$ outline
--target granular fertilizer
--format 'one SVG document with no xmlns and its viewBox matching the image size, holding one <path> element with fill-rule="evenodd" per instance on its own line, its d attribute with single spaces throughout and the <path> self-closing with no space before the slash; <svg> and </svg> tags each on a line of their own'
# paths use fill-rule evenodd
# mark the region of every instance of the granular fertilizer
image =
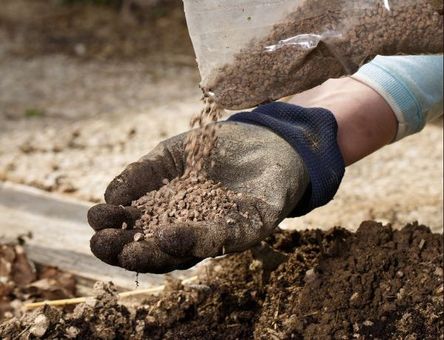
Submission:
<svg viewBox="0 0 444 340">
<path fill-rule="evenodd" d="M 150 192 L 132 204 L 143 211 L 143 217 L 135 223 L 144 233 L 137 233 L 135 239 L 139 240 L 151 234 L 153 228 L 160 225 L 165 226 L 176 222 L 221 220 L 236 208 L 235 198 L 237 194 L 206 178 L 203 163 L 210 155 L 217 141 L 217 127 L 215 123 L 223 114 L 223 108 L 243 108 L 280 98 L 317 85 L 330 78 L 353 72 L 370 57 L 378 53 L 391 54 L 402 52 L 412 54 L 442 51 L 442 17 L 433 5 L 426 1 L 411 5 L 390 1 L 392 8 L 388 9 L 381 3 L 373 4 L 366 9 L 359 6 L 355 9 L 345 0 L 322 1 L 315 0 L 306 2 L 288 16 L 285 22 L 275 25 L 269 36 L 248 46 L 235 56 L 233 63 L 227 64 L 217 71 L 213 81 L 204 90 L 204 109 L 192 119 L 190 125 L 198 128 L 190 132 L 185 143 L 186 169 L 182 177 L 175 179 L 158 190 Z M 298 36 L 306 34 L 316 41 L 305 40 L 304 44 L 288 41 L 288 37 Z"/>
<path fill-rule="evenodd" d="M 225 223 L 230 223 L 229 213 L 244 214 L 238 210 L 236 201 L 242 198 L 243 194 L 234 192 L 223 187 L 221 183 L 217 183 L 207 178 L 203 166 L 204 161 L 210 154 L 216 144 L 217 138 L 216 132 L 217 128 L 216 122 L 223 115 L 223 111 L 210 97 L 203 97 L 204 109 L 190 120 L 190 126 L 199 128 L 190 131 L 185 143 L 186 167 L 184 174 L 180 177 L 173 179 L 170 183 L 166 178 L 162 181 L 164 186 L 148 193 L 131 204 L 142 211 L 142 217 L 136 221 L 135 227 L 144 232 L 135 234 L 134 240 L 138 241 L 151 236 L 154 228 L 158 226 L 167 227 L 171 224 L 179 222 L 192 222 L 209 221 Z"/>
<path fill-rule="evenodd" d="M 197 127 L 197 129 L 190 131 L 185 144 L 185 151 L 187 156 L 186 163 L 186 169 L 184 177 L 187 177 L 191 171 L 197 172 L 201 172 L 202 170 L 204 159 L 209 156 L 216 143 L 217 139 L 216 133 L 217 127 L 214 123 L 218 121 L 222 116 L 224 112 L 219 105 L 216 104 L 212 98 L 208 96 L 204 96 L 202 99 L 204 105 L 200 113 L 192 117 L 190 123 L 190 127 L 193 128 Z"/>
<path fill-rule="evenodd" d="M 138 200 L 134 201 L 132 205 L 138 208 L 142 211 L 142 217 L 136 221 L 135 227 L 142 230 L 144 234 L 140 233 L 135 235 L 135 240 L 141 240 L 143 236 L 148 237 L 152 234 L 154 228 L 161 226 L 167 226 L 179 222 L 189 222 L 210 221 L 219 222 L 222 224 L 230 224 L 233 220 L 229 216 L 232 214 L 240 214 L 248 219 L 248 212 L 242 212 L 239 208 L 237 202 L 245 195 L 241 193 L 236 193 L 223 187 L 221 183 L 217 183 L 193 172 L 185 177 L 173 179 L 171 182 L 164 180 L 165 185 L 158 190 L 149 192 Z"/>
<path fill-rule="evenodd" d="M 269 35 L 262 39 L 254 39 L 235 56 L 231 62 L 214 69 L 212 75 L 202 81 L 203 92 L 213 96 L 216 103 L 222 107 L 233 110 L 247 108 L 295 94 L 318 85 L 326 80 L 355 72 L 358 67 L 376 55 L 443 53 L 443 27 L 442 4 L 424 0 L 412 2 L 408 1 L 389 1 L 389 7 L 382 1 L 370 2 L 367 7 L 358 1 L 355 6 L 347 0 L 313 0 L 306 1 L 292 13 L 281 23 L 275 25 Z"/>
</svg>

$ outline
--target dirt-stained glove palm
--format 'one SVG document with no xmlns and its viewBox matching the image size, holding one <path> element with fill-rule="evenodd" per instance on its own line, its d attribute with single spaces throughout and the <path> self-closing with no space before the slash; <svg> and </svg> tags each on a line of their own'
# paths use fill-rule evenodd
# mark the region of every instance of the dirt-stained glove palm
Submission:
<svg viewBox="0 0 444 340">
<path fill-rule="evenodd" d="M 131 164 L 110 183 L 105 193 L 106 204 L 100 204 L 91 208 L 88 214 L 88 221 L 96 232 L 91 241 L 91 251 L 104 262 L 138 272 L 164 273 L 176 269 L 188 268 L 205 258 L 219 255 L 223 253 L 242 251 L 256 244 L 269 235 L 282 219 L 286 217 L 302 197 L 309 181 L 309 177 L 302 160 L 292 147 L 282 138 L 267 128 L 243 123 L 225 122 L 219 123 L 217 144 L 211 155 L 204 165 L 208 178 L 221 183 L 227 188 L 234 191 L 247 194 L 238 203 L 244 211 L 248 211 L 260 217 L 262 223 L 258 224 L 243 216 L 234 216 L 236 223 L 192 222 L 171 225 L 157 230 L 151 238 L 135 242 L 134 237 L 137 230 L 131 229 L 141 213 L 135 208 L 130 206 L 132 202 L 150 191 L 160 188 L 164 178 L 171 180 L 184 174 L 186 158 L 183 146 L 188 133 L 179 135 L 162 142 L 147 155 L 137 162 Z M 126 230 L 121 228 L 124 222 L 129 226 Z"/>
</svg>

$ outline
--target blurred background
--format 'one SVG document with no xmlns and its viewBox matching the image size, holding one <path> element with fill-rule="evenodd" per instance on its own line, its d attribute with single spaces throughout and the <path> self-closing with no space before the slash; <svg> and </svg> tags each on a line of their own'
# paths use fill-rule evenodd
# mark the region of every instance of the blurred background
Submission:
<svg viewBox="0 0 444 340">
<path fill-rule="evenodd" d="M 161 140 L 186 130 L 190 116 L 200 109 L 199 75 L 180 0 L 1 0 L 0 9 L 0 181 L 18 183 L 88 202 L 101 202 L 107 183 L 128 164 L 145 154 Z M 428 127 L 421 133 L 390 146 L 347 169 L 341 189 L 333 202 L 303 218 L 285 220 L 281 226 L 291 228 L 319 227 L 324 229 L 338 224 L 356 230 L 361 220 L 374 219 L 400 226 L 416 220 L 429 226 L 436 231 L 442 231 L 443 219 L 443 134 L 442 119 Z"/>
</svg>

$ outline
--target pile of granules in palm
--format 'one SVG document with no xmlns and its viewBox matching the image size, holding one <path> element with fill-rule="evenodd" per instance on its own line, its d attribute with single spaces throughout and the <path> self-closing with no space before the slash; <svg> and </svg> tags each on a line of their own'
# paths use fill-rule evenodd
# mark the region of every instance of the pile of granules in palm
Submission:
<svg viewBox="0 0 444 340">
<path fill-rule="evenodd" d="M 143 231 L 134 235 L 135 242 L 151 236 L 155 227 L 160 226 L 167 226 L 175 223 L 208 221 L 231 224 L 235 224 L 235 220 L 229 214 L 249 218 L 249 213 L 240 211 L 236 202 L 244 197 L 242 193 L 236 193 L 211 180 L 206 177 L 206 172 L 203 168 L 204 161 L 209 157 L 217 142 L 217 127 L 216 123 L 222 116 L 224 112 L 214 101 L 211 97 L 205 96 L 202 99 L 204 105 L 202 110 L 191 119 L 190 128 L 198 127 L 190 131 L 185 142 L 186 166 L 184 175 L 170 181 L 163 179 L 163 186 L 157 190 L 152 191 L 132 202 L 132 206 L 137 207 L 142 213 L 141 218 L 136 221 L 135 228 Z M 252 217 L 255 222 L 261 223 L 260 218 Z"/>
<path fill-rule="evenodd" d="M 234 224 L 234 220 L 230 218 L 231 214 L 241 215 L 246 218 L 249 218 L 248 213 L 240 210 L 237 203 L 245 195 L 241 193 L 236 193 L 211 180 L 207 179 L 204 175 L 192 172 L 187 176 L 176 178 L 171 181 L 164 179 L 164 186 L 154 191 L 148 193 L 137 200 L 133 201 L 132 206 L 136 207 L 141 210 L 142 214 L 141 218 L 136 221 L 135 228 L 144 231 L 135 235 L 135 241 L 140 240 L 151 235 L 154 228 L 158 226 L 167 226 L 179 222 L 188 222 L 211 221 L 230 224 Z"/>
</svg>

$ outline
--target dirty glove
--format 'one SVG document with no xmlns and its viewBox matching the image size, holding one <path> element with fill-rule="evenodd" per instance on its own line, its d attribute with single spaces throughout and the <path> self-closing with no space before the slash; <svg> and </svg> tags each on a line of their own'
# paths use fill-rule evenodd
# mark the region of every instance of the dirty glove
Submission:
<svg viewBox="0 0 444 340">
<path fill-rule="evenodd" d="M 326 204 L 334 195 L 344 174 L 344 163 L 336 142 L 337 125 L 334 116 L 326 109 L 308 109 L 285 103 L 273 103 L 258 107 L 254 111 L 239 113 L 231 117 L 229 121 L 219 123 L 217 144 L 204 166 L 208 178 L 233 191 L 247 194 L 237 204 L 243 210 L 260 217 L 260 225 L 242 216 L 237 216 L 235 226 L 223 223 L 205 222 L 178 223 L 156 231 L 152 237 L 146 240 L 135 242 L 134 235 L 138 231 L 131 229 L 141 213 L 130 203 L 148 192 L 160 188 L 164 178 L 171 180 L 184 174 L 186 159 L 184 145 L 188 133 L 181 134 L 160 143 L 154 150 L 137 162 L 131 164 L 110 183 L 105 193 L 105 203 L 92 207 L 88 213 L 88 221 L 96 232 L 91 241 L 91 250 L 102 261 L 134 271 L 159 273 L 188 268 L 205 258 L 248 249 L 268 236 L 286 216 L 300 216 L 319 206 Z M 127 225 L 127 229 L 121 229 L 123 222 Z"/>
</svg>

